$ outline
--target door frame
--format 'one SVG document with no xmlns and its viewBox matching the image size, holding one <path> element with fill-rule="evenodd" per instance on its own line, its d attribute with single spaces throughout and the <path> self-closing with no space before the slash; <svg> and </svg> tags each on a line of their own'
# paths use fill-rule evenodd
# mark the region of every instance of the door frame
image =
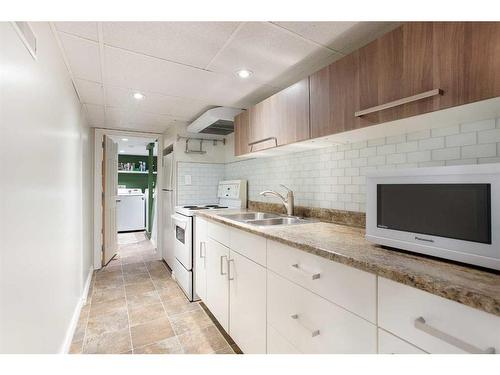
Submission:
<svg viewBox="0 0 500 375">
<path fill-rule="evenodd" d="M 157 162 L 157 175 L 156 192 L 161 191 L 163 182 L 163 162 L 162 155 L 164 139 L 163 134 L 150 132 L 140 132 L 120 130 L 115 130 L 99 128 L 94 128 L 94 164 L 93 215 L 94 221 L 93 226 L 94 230 L 93 247 L 93 261 L 94 269 L 98 269 L 102 268 L 102 242 L 103 238 L 102 227 L 103 229 L 102 195 L 103 191 L 102 186 L 102 171 L 103 149 L 102 144 L 104 135 L 110 136 L 147 137 L 154 137 L 158 139 Z M 157 236 L 156 251 L 158 259 L 162 259 L 163 249 L 163 234 L 161 229 L 163 224 L 163 219 L 161 214 L 157 214 L 156 218 L 157 222 Z M 157 204 L 157 213 L 161 213 L 163 203 L 162 194 L 156 194 Z"/>
</svg>

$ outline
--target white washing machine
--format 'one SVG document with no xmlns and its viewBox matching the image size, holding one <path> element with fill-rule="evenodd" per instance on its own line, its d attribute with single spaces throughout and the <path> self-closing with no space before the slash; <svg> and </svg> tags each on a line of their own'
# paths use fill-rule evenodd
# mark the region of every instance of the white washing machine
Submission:
<svg viewBox="0 0 500 375">
<path fill-rule="evenodd" d="M 117 228 L 118 232 L 133 231 L 145 230 L 146 226 L 146 205 L 145 196 L 141 189 L 126 189 L 120 188 L 118 189 L 117 206 Z"/>
</svg>

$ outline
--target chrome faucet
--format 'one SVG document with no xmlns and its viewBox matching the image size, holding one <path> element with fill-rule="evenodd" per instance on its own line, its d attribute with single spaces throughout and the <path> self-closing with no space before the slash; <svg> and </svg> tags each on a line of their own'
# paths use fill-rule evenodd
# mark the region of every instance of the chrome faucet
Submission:
<svg viewBox="0 0 500 375">
<path fill-rule="evenodd" d="M 274 191 L 267 190 L 260 193 L 260 195 L 265 196 L 274 196 L 280 199 L 285 207 L 288 216 L 293 216 L 294 210 L 294 196 L 293 191 L 281 183 L 280 186 L 281 186 L 287 190 L 287 194 L 286 198 L 284 197 L 280 194 Z"/>
</svg>

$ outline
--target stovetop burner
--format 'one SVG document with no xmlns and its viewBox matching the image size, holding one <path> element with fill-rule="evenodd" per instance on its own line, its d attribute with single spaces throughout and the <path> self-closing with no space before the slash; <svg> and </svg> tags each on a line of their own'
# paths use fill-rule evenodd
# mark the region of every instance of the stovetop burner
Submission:
<svg viewBox="0 0 500 375">
<path fill-rule="evenodd" d="M 229 208 L 226 206 L 222 206 L 215 204 L 213 205 L 206 205 L 203 207 L 208 208 Z"/>
</svg>

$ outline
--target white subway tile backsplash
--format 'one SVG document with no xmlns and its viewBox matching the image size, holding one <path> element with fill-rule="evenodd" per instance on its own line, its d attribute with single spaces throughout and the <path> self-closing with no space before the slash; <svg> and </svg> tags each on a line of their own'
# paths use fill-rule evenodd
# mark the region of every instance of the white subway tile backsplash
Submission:
<svg viewBox="0 0 500 375">
<path fill-rule="evenodd" d="M 424 167 L 446 165 L 458 165 L 500 162 L 500 122 L 500 118 L 490 120 L 427 130 L 401 135 L 376 139 L 279 156 L 246 160 L 225 164 L 225 179 L 235 179 L 244 178 L 248 180 L 248 195 L 250 200 L 271 201 L 259 195 L 260 191 L 267 189 L 280 190 L 279 184 L 284 183 L 296 192 L 296 204 L 300 205 L 345 210 L 364 211 L 366 198 L 366 175 L 372 171 L 384 169 Z M 195 172 L 189 171 L 195 183 Z"/>
<path fill-rule="evenodd" d="M 451 135 L 446 137 L 446 147 L 462 146 L 475 144 L 477 140 L 477 134 L 474 132 L 470 133 L 464 133 L 455 135 Z"/>
<path fill-rule="evenodd" d="M 463 159 L 464 158 L 488 157 L 496 156 L 497 149 L 496 144 L 480 144 L 482 145 L 477 145 L 463 146 L 461 151 Z"/>
</svg>

